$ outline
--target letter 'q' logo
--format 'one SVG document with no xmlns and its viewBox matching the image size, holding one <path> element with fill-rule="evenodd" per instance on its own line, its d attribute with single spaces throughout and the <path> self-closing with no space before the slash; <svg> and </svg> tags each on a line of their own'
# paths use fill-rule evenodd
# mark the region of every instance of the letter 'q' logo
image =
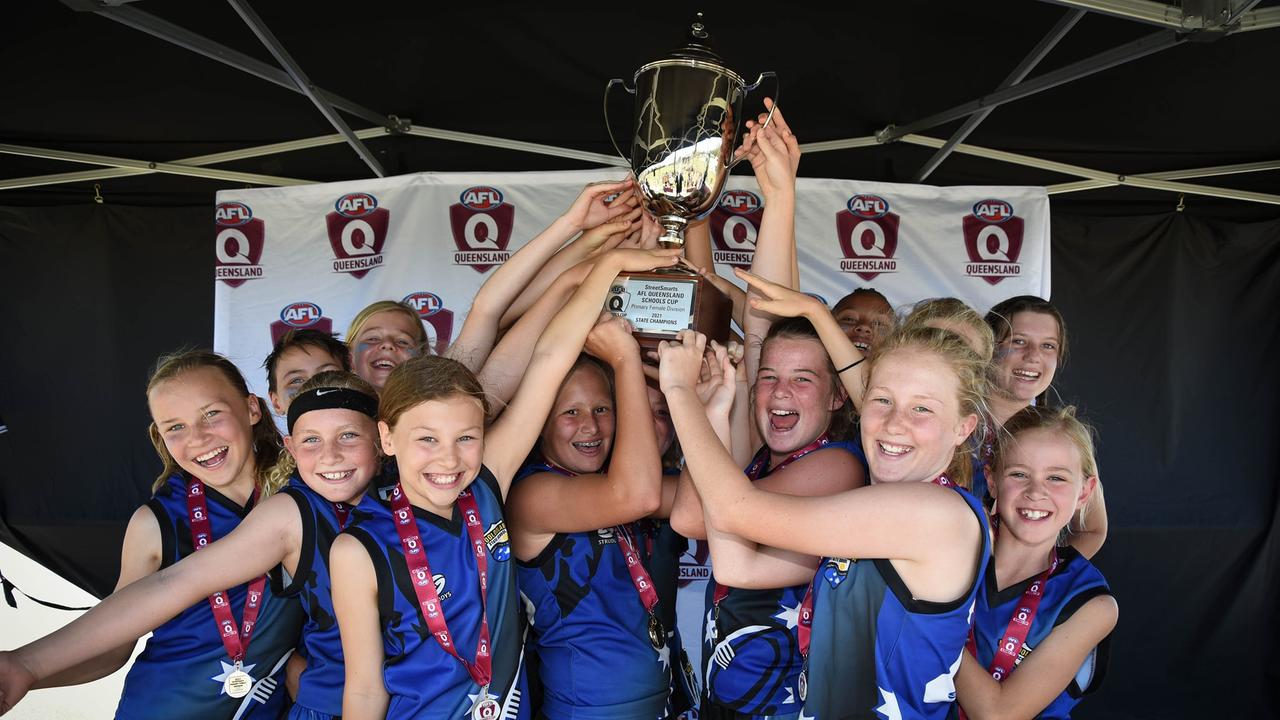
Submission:
<svg viewBox="0 0 1280 720">
<path fill-rule="evenodd" d="M 324 316 L 320 307 L 315 303 L 307 301 L 299 301 L 288 304 L 281 309 L 279 319 L 272 322 L 269 328 L 273 346 L 279 342 L 285 333 L 291 330 L 302 329 L 310 329 L 327 334 L 332 334 L 333 330 L 332 320 Z"/>
<path fill-rule="evenodd" d="M 442 355 L 451 342 L 454 323 L 454 312 L 444 307 L 441 296 L 427 291 L 420 291 L 405 296 L 402 301 L 416 310 L 424 325 L 428 338 L 428 345 L 436 355 Z"/>
<path fill-rule="evenodd" d="M 763 202 L 755 193 L 744 190 L 727 190 L 722 195 L 710 219 L 710 227 L 713 245 L 713 261 L 718 264 L 726 264 L 736 267 L 749 268 L 753 258 L 763 212 Z"/>
<path fill-rule="evenodd" d="M 334 203 L 334 210 L 325 216 L 327 232 L 334 255 L 333 268 L 334 273 L 348 273 L 357 279 L 383 264 L 384 258 L 381 254 L 388 235 L 390 211 L 383 207 L 379 207 L 377 199 L 369 193 L 353 192 L 342 196 Z"/>
<path fill-rule="evenodd" d="M 899 216 L 891 212 L 888 201 L 878 195 L 860 194 L 849 199 L 844 210 L 839 211 L 836 216 L 836 230 L 843 256 L 838 267 L 841 272 L 852 273 L 865 280 L 870 281 L 882 273 L 897 272 L 897 262 L 895 258 L 900 220 Z"/>
<path fill-rule="evenodd" d="M 981 278 L 991 285 L 995 285 L 1007 277 L 1020 275 L 1022 271 L 1018 262 L 1023 243 L 1025 221 L 1014 214 L 1013 206 L 1006 201 L 998 199 L 987 199 L 974 204 L 972 214 L 962 217 L 962 226 L 966 251 L 970 261 L 965 267 L 965 275 Z"/>
<path fill-rule="evenodd" d="M 460 193 L 459 202 L 449 207 L 449 215 L 452 232 L 458 251 L 454 255 L 454 264 L 470 266 L 478 272 L 483 273 L 509 259 L 510 253 L 506 251 L 511 237 L 515 213 L 514 206 L 505 202 L 502 192 L 496 188 L 487 186 L 474 186 Z"/>
<path fill-rule="evenodd" d="M 237 287 L 248 280 L 261 278 L 264 270 L 259 263 L 263 252 L 265 232 L 265 223 L 260 219 L 254 218 L 250 207 L 240 202 L 222 202 L 215 207 L 215 251 L 216 259 L 215 278 L 222 281 L 231 287 Z"/>
</svg>

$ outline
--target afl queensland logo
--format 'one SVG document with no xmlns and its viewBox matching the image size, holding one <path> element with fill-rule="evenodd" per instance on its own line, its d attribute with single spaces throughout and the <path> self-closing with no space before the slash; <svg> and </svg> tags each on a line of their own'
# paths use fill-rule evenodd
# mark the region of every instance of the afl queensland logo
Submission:
<svg viewBox="0 0 1280 720">
<path fill-rule="evenodd" d="M 215 225 L 216 229 L 215 248 L 216 259 L 215 278 L 232 287 L 237 287 L 249 280 L 263 277 L 263 269 L 260 264 L 264 246 L 265 224 L 261 219 L 254 218 L 251 209 L 246 204 L 235 201 L 219 203 L 215 209 Z"/>
<path fill-rule="evenodd" d="M 443 306 L 443 300 L 436 293 L 421 291 L 406 295 L 402 301 L 415 309 L 423 323 L 428 336 L 428 345 L 436 355 L 442 355 L 450 344 L 454 322 L 454 313 Z"/>
<path fill-rule="evenodd" d="M 1008 202 L 1000 199 L 990 198 L 974 204 L 971 214 L 961 218 L 966 252 L 970 261 L 965 266 L 965 275 L 981 278 L 991 285 L 995 285 L 1007 277 L 1021 275 L 1021 269 L 1018 261 L 1022 247 L 1025 221 L 1014 214 L 1014 207 Z"/>
<path fill-rule="evenodd" d="M 291 330 L 310 329 L 329 334 L 333 333 L 332 320 L 323 316 L 323 312 L 317 304 L 307 301 L 299 301 L 284 306 L 280 312 L 279 319 L 271 324 L 270 331 L 273 345 L 279 342 L 282 336 Z"/>
<path fill-rule="evenodd" d="M 484 537 L 485 543 L 490 554 L 496 561 L 507 561 L 510 557 L 510 550 L 508 534 L 504 521 L 500 520 L 489 527 L 486 531 Z"/>
<path fill-rule="evenodd" d="M 763 203 L 759 196 L 752 192 L 744 190 L 727 190 L 722 195 L 709 220 L 713 246 L 713 261 L 718 264 L 726 264 L 736 267 L 749 268 L 753 259 L 763 211 Z"/>
<path fill-rule="evenodd" d="M 510 253 L 506 251 L 510 240 L 514 223 L 515 208 L 504 200 L 503 193 L 496 188 L 487 186 L 476 186 L 464 190 L 459 197 L 459 202 L 449 207 L 450 226 L 458 251 L 454 255 L 454 264 L 470 266 L 478 272 L 483 273 L 509 259 Z"/>
<path fill-rule="evenodd" d="M 843 256 L 837 267 L 841 272 L 852 273 L 865 280 L 871 280 L 882 273 L 898 272 L 898 262 L 895 258 L 900 220 L 899 216 L 891 212 L 889 202 L 880 196 L 869 194 L 853 195 L 847 202 L 845 209 L 836 214 L 837 236 Z"/>
<path fill-rule="evenodd" d="M 696 582 L 706 583 L 711 577 L 711 567 L 709 561 L 709 546 L 706 540 L 689 539 L 686 551 L 681 555 L 678 576 L 678 587 L 682 588 Z"/>
<path fill-rule="evenodd" d="M 381 254 L 388 235 L 390 213 L 386 208 L 380 207 L 376 198 L 370 194 L 362 192 L 352 192 L 339 197 L 334 204 L 334 210 L 325 216 L 326 227 L 331 246 L 334 253 L 333 269 L 334 273 L 348 273 L 357 279 L 383 264 L 384 258 Z"/>
</svg>

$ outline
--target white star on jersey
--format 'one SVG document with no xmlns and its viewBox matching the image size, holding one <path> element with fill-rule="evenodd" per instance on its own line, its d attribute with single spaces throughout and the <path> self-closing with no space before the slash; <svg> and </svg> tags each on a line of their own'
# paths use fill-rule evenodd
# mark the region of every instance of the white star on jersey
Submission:
<svg viewBox="0 0 1280 720">
<path fill-rule="evenodd" d="M 209 678 L 223 686 L 219 694 L 225 694 L 225 681 L 231 673 L 235 672 L 236 668 L 233 664 L 229 664 L 224 661 L 220 660 L 220 662 L 223 672 L 219 675 Z M 241 670 L 252 677 L 252 672 L 256 665 L 254 664 L 242 665 Z"/>
<path fill-rule="evenodd" d="M 895 694 L 887 691 L 882 688 L 878 689 L 884 701 L 880 707 L 876 708 L 876 712 L 880 713 L 887 720 L 902 720 L 902 715 Z"/>
<path fill-rule="evenodd" d="M 788 630 L 796 628 L 798 624 L 801 603 L 793 607 L 789 607 L 784 604 L 782 606 L 782 610 L 773 616 L 773 618 L 783 622 Z"/>
<path fill-rule="evenodd" d="M 715 611 L 714 607 L 707 611 L 704 627 L 704 642 L 709 645 L 714 645 L 716 640 L 717 634 L 716 626 L 714 618 Z"/>
<path fill-rule="evenodd" d="M 671 651 L 671 644 L 674 633 L 667 633 L 667 641 L 662 648 L 655 650 L 658 657 L 658 661 L 662 666 L 665 672 L 670 672 L 671 660 L 670 661 Z"/>
</svg>

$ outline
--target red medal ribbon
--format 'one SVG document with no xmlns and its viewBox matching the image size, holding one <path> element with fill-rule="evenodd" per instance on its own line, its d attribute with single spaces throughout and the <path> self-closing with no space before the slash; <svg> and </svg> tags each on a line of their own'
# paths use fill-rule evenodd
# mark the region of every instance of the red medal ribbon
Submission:
<svg viewBox="0 0 1280 720">
<path fill-rule="evenodd" d="M 263 575 L 255 580 L 248 586 L 241 627 L 238 631 L 229 604 L 227 591 L 220 591 L 213 594 L 208 599 L 223 644 L 229 657 L 237 664 L 242 663 L 246 655 L 261 607 L 267 577 Z M 187 502 L 190 530 L 192 535 L 193 551 L 200 551 L 213 540 L 204 484 L 200 479 L 193 477 L 188 482 Z M 255 488 L 252 498 L 255 505 L 260 492 Z"/>
<path fill-rule="evenodd" d="M 346 503 L 340 502 L 332 502 L 331 504 L 337 517 L 338 523 L 338 528 L 340 531 L 344 529 L 349 519 L 352 507 Z"/>
<path fill-rule="evenodd" d="M 830 443 L 829 434 L 824 432 L 821 436 L 811 443 L 792 453 L 774 468 L 768 468 L 769 450 L 767 446 L 762 446 L 746 469 L 745 474 L 749 479 L 754 482 L 764 475 L 766 470 L 773 472 L 779 471 L 794 461 Z M 721 602 L 728 594 L 729 588 L 717 582 L 714 586 L 713 599 L 713 606 L 718 612 L 718 607 Z"/>
<path fill-rule="evenodd" d="M 802 658 L 807 659 L 810 645 L 814 603 L 814 588 L 817 578 L 817 573 L 811 582 L 800 607 L 797 631 L 799 647 Z M 944 473 L 935 478 L 931 482 L 944 487 L 954 487 L 955 483 Z"/>
<path fill-rule="evenodd" d="M 618 546 L 623 553 L 629 573 L 645 611 L 652 616 L 659 601 L 650 576 L 644 567 L 638 554 L 628 526 L 624 525 L 615 526 L 614 531 L 618 541 Z"/>
<path fill-rule="evenodd" d="M 474 495 L 467 489 L 458 495 L 457 504 L 462 514 L 476 559 L 480 590 L 482 620 L 474 665 L 459 655 L 446 622 L 429 563 L 417 527 L 412 507 L 404 494 L 401 486 L 398 482 L 391 493 L 390 500 L 396 527 L 419 604 L 420 613 L 441 648 L 457 659 L 482 691 L 481 702 L 485 699 L 492 675 L 492 657 L 490 653 L 490 636 L 487 615 L 487 570 L 488 558 L 481 517 Z"/>
</svg>

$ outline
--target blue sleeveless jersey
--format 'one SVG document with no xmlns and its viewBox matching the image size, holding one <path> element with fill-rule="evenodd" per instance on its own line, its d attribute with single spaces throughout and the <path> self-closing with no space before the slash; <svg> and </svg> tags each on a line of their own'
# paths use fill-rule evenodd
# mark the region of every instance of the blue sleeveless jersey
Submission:
<svg viewBox="0 0 1280 720">
<path fill-rule="evenodd" d="M 730 589 L 716 610 L 714 599 L 716 583 L 708 582 L 706 593 L 703 659 L 704 666 L 705 698 L 723 708 L 747 716 L 778 718 L 795 718 L 801 709 L 797 683 L 802 665 L 797 633 L 799 610 L 808 586 L 800 585 L 778 589 Z M 821 452 L 840 449 L 862 459 L 861 448 L 849 441 L 834 441 L 812 452 Z"/>
<path fill-rule="evenodd" d="M 319 717 L 341 715 L 345 670 L 339 632 L 333 607 L 328 562 L 330 547 L 340 531 L 338 517 L 331 503 L 306 486 L 295 474 L 283 492 L 292 498 L 298 507 L 302 523 L 302 543 L 295 575 L 279 593 L 283 597 L 297 596 L 306 615 L 302 631 L 302 651 L 306 654 L 307 663 L 299 681 L 298 695 L 291 716 Z M 346 527 L 352 527 L 385 510 L 377 501 L 367 495 L 350 512 Z"/>
<path fill-rule="evenodd" d="M 648 616 L 632 581 L 613 527 L 586 532 L 556 534 L 544 550 L 529 562 L 518 562 L 519 587 L 531 607 L 530 644 L 537 653 L 544 694 L 542 712 L 552 720 L 654 720 L 664 715 L 670 689 L 671 644 L 659 651 L 652 648 L 648 633 Z M 645 538 L 635 523 L 630 526 L 645 568 L 652 573 L 652 559 L 646 557 Z M 535 462 L 520 470 L 519 479 L 540 472 L 556 472 L 549 466 Z M 664 612 L 660 595 L 659 614 Z"/>
<path fill-rule="evenodd" d="M 846 718 L 872 718 L 883 720 L 946 718 L 955 700 L 954 679 L 968 635 L 975 602 L 991 553 L 986 515 L 978 500 L 961 488 L 953 486 L 974 514 L 981 531 L 982 549 L 976 580 L 964 595 L 949 604 L 915 600 L 888 559 L 824 559 L 814 579 L 814 617 L 808 669 L 808 692 L 802 717 L 818 720 L 842 720 Z"/>
<path fill-rule="evenodd" d="M 1075 611 L 1095 597 L 1112 594 L 1101 572 L 1072 547 L 1057 548 L 1060 563 L 1044 586 L 1042 599 L 1016 663 L 1020 663 L 1059 625 L 1068 620 Z M 978 597 L 974 618 L 974 632 L 978 661 L 984 669 L 989 667 L 1010 620 L 1032 578 L 1028 578 L 1002 590 L 997 590 L 994 570 L 989 566 L 982 590 Z M 1045 720 L 1069 718 L 1071 710 L 1081 698 L 1099 686 L 1108 665 L 1109 635 L 1087 658 L 1074 679 L 1037 717 Z"/>
<path fill-rule="evenodd" d="M 424 621 L 388 505 L 379 502 L 383 509 L 344 531 L 360 541 L 370 555 L 377 579 L 377 596 L 384 643 L 384 684 L 391 697 L 386 717 L 391 720 L 404 718 L 467 719 L 480 690 L 461 663 L 441 648 Z M 475 497 L 484 528 L 489 560 L 487 607 L 493 665 L 489 696 L 502 705 L 502 720 L 527 719 L 517 590 L 498 483 L 488 468 L 484 467 L 469 487 Z M 481 625 L 479 579 L 475 556 L 458 509 L 449 520 L 415 507 L 416 524 L 433 574 L 442 609 L 460 656 L 474 662 Z"/>
<path fill-rule="evenodd" d="M 283 717 L 290 703 L 284 685 L 284 667 L 298 641 L 303 614 L 298 602 L 274 595 L 268 582 L 243 666 L 255 682 L 249 695 L 237 700 L 223 693 L 223 680 L 233 670 L 208 601 L 203 599 L 156 629 L 127 675 L 116 713 L 117 718 L 259 719 Z M 187 505 L 187 478 L 174 474 L 147 504 L 159 524 L 162 542 L 161 568 L 170 566 L 193 552 Z M 205 490 L 213 540 L 221 539 L 235 529 L 251 507 L 243 508 L 208 485 Z M 242 620 L 248 583 L 228 589 L 227 598 L 238 626 Z"/>
</svg>

